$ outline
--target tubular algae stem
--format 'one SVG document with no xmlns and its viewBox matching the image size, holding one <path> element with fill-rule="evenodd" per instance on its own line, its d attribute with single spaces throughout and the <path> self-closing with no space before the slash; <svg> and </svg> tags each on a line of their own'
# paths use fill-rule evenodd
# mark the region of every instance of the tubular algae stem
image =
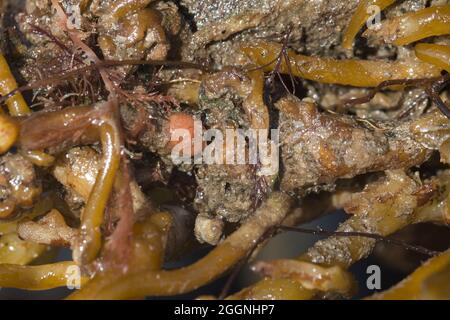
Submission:
<svg viewBox="0 0 450 320">
<path fill-rule="evenodd" d="M 309 300 L 313 298 L 317 291 L 304 288 L 298 281 L 288 278 L 274 278 L 266 277 L 252 286 L 248 287 L 237 293 L 227 297 L 227 300 L 241 300 L 245 299 L 252 300 Z"/>
<path fill-rule="evenodd" d="M 0 53 L 0 94 L 3 96 L 8 94 L 13 91 L 18 87 L 15 79 L 4 56 Z M 20 92 L 18 92 L 6 100 L 6 104 L 8 108 L 10 115 L 15 117 L 18 116 L 23 116 L 31 113 L 31 111 Z"/>
<path fill-rule="evenodd" d="M 370 9 L 371 6 L 377 6 L 380 11 L 384 9 L 396 1 L 397 0 L 361 0 L 356 10 L 353 15 L 351 20 L 344 34 L 342 43 L 342 47 L 346 49 L 351 49 L 355 38 L 359 31 L 368 20 L 371 16 Z"/>
<path fill-rule="evenodd" d="M 131 240 L 130 250 L 130 254 L 127 260 L 127 268 L 123 269 L 120 265 L 106 263 L 108 252 L 104 253 L 101 259 L 105 268 L 103 272 L 99 273 L 90 281 L 88 286 L 82 290 L 83 294 L 96 292 L 108 285 L 123 278 L 125 274 L 137 273 L 147 271 L 156 271 L 160 270 L 164 260 L 164 254 L 166 247 L 168 233 L 171 227 L 173 221 L 171 215 L 165 212 L 159 212 L 149 216 L 143 221 L 134 224 L 133 229 L 133 236 Z M 77 296 L 78 292 L 73 295 Z"/>
<path fill-rule="evenodd" d="M 258 209 L 254 216 L 250 217 L 242 226 L 219 245 L 205 257 L 189 266 L 171 271 L 148 271 L 125 275 L 119 279 L 99 287 L 95 285 L 95 277 L 86 287 L 70 296 L 71 299 L 126 299 L 141 298 L 147 296 L 165 296 L 185 293 L 196 289 L 215 279 L 233 266 L 252 249 L 255 239 L 259 239 L 271 228 L 281 223 L 289 211 L 291 202 L 290 197 L 277 191 Z"/>
<path fill-rule="evenodd" d="M 9 150 L 15 143 L 18 138 L 19 126 L 14 123 L 12 119 L 6 119 L 2 114 L 0 121 L 0 154 Z M 17 83 L 4 56 L 0 53 L 0 95 L 5 96 L 10 94 L 18 89 Z M 10 115 L 16 117 L 25 116 L 31 114 L 31 110 L 24 99 L 21 92 L 17 92 L 6 100 L 6 104 Z M 28 151 L 23 154 L 29 161 L 36 165 L 47 167 L 53 164 L 54 159 L 52 156 L 48 155 L 41 151 Z"/>
<path fill-rule="evenodd" d="M 100 227 L 103 221 L 105 209 L 114 185 L 115 178 L 120 164 L 120 138 L 118 130 L 116 126 L 112 121 L 106 120 L 99 126 L 100 134 L 100 139 L 102 144 L 103 158 L 97 178 L 88 200 L 82 214 L 80 232 L 81 230 L 80 242 L 75 246 L 73 254 L 74 260 L 82 265 L 91 262 L 96 258 L 102 243 Z"/>
<path fill-rule="evenodd" d="M 55 157 L 42 151 L 36 150 L 32 151 L 23 151 L 22 154 L 25 158 L 35 165 L 37 166 L 44 167 L 49 167 L 53 165 L 55 160 Z"/>
<path fill-rule="evenodd" d="M 47 113 L 37 112 L 24 120 L 20 124 L 21 130 L 18 144 L 22 150 L 27 151 L 65 146 L 67 144 L 80 143 L 84 135 L 88 135 L 90 144 L 98 140 L 98 131 L 96 127 L 92 125 L 93 121 L 101 118 L 104 114 L 104 109 L 100 106 L 96 107 L 86 106 L 81 106 L 77 107 L 69 107 L 62 110 Z"/>
<path fill-rule="evenodd" d="M 325 267 L 312 263 L 290 259 L 280 259 L 267 262 L 261 261 L 256 263 L 253 267 L 252 270 L 268 277 L 281 279 L 286 278 L 298 281 L 304 289 L 315 290 L 319 290 L 325 292 L 337 292 L 344 296 L 350 296 L 355 294 L 356 283 L 351 273 L 338 266 Z"/>
<path fill-rule="evenodd" d="M 68 282 L 68 276 L 72 275 L 69 268 L 77 266 L 72 262 L 60 262 L 51 264 L 35 266 L 25 266 L 6 264 L 0 264 L 0 287 L 10 288 L 8 287 L 27 290 L 46 290 L 60 287 L 67 286 Z M 84 277 L 81 278 L 81 284 L 85 283 L 87 279 Z"/>
<path fill-rule="evenodd" d="M 289 50 L 287 54 L 290 59 L 283 59 L 279 71 L 284 74 L 289 74 L 291 71 L 294 76 L 323 83 L 355 86 L 356 87 L 375 87 L 385 81 L 399 79 L 415 79 L 436 77 L 440 75 L 441 69 L 433 65 L 416 60 L 388 61 L 348 59 L 338 60 L 330 58 L 325 58 L 301 55 Z M 252 45 L 245 45 L 240 48 L 253 62 L 260 66 L 264 71 L 269 72 L 275 69 L 280 52 L 283 50 L 282 45 L 276 43 L 262 42 Z"/>
<path fill-rule="evenodd" d="M 8 151 L 15 143 L 18 137 L 19 133 L 19 128 L 18 123 L 11 118 L 6 115 L 0 113 L 0 155 Z"/>
<path fill-rule="evenodd" d="M 131 12 L 136 12 L 141 10 L 147 7 L 150 3 L 154 1 L 155 0 L 128 0 L 126 1 L 115 1 L 110 8 L 111 12 L 111 15 L 110 13 L 112 19 L 119 20 L 125 17 L 125 16 Z"/>
<path fill-rule="evenodd" d="M 425 43 L 420 43 L 415 46 L 415 52 L 417 57 L 421 60 L 425 62 L 430 63 L 437 66 L 442 69 L 450 73 L 450 46 L 446 45 L 431 44 Z"/>
<path fill-rule="evenodd" d="M 249 71 L 248 74 L 252 83 L 252 87 L 251 92 L 248 96 L 243 103 L 243 107 L 250 120 L 251 128 L 256 129 L 269 129 L 269 112 L 267 107 L 264 102 L 263 98 L 264 84 L 264 73 L 260 70 Z"/>
<path fill-rule="evenodd" d="M 382 23 L 380 27 L 372 29 L 369 29 L 362 35 L 369 38 L 380 39 L 386 43 L 392 43 L 399 46 L 407 45 L 413 42 L 433 36 L 445 35 L 450 33 L 450 5 L 446 5 L 442 6 L 435 6 L 423 9 L 390 19 Z"/>
<path fill-rule="evenodd" d="M 21 239 L 17 233 L 14 230 L 13 232 L 6 234 L 0 236 L 0 265 L 7 264 L 26 265 L 28 264 L 41 255 L 47 250 L 47 246 L 36 243 L 27 241 Z"/>
<path fill-rule="evenodd" d="M 18 138 L 19 126 L 13 119 L 3 114 L 2 110 L 0 108 L 0 154 L 7 152 L 16 142 Z M 17 88 L 17 84 L 15 79 L 4 56 L 0 53 L 0 95 L 6 95 Z M 8 99 L 7 98 L 6 102 L 10 115 L 14 117 L 17 116 L 22 116 L 30 113 L 31 111 L 25 101 L 21 93 L 17 93 Z"/>
</svg>

